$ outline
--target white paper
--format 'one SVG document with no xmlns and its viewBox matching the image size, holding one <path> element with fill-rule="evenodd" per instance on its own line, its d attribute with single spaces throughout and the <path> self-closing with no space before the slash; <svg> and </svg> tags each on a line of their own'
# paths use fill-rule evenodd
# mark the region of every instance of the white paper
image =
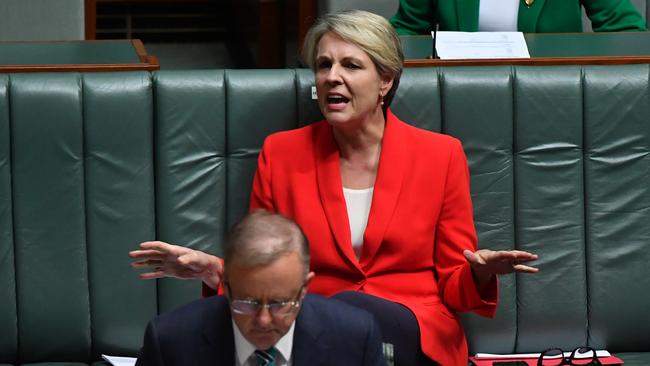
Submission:
<svg viewBox="0 0 650 366">
<path fill-rule="evenodd" d="M 530 58 L 526 43 L 522 32 L 462 32 L 438 31 L 436 37 L 436 48 L 439 59 L 461 59 Z"/>
<path fill-rule="evenodd" d="M 128 357 L 112 356 L 102 354 L 102 358 L 114 366 L 133 366 L 136 364 L 137 358 Z"/>
<path fill-rule="evenodd" d="M 475 356 L 476 359 L 518 359 L 535 358 L 539 358 L 540 353 L 515 354 L 502 354 L 480 353 L 476 353 Z M 596 350 L 597 357 L 608 357 L 612 355 L 606 350 Z M 564 352 L 564 357 L 569 357 L 572 352 Z M 582 355 L 576 355 L 576 358 L 580 358 Z M 587 357 L 585 354 L 583 357 Z"/>
</svg>

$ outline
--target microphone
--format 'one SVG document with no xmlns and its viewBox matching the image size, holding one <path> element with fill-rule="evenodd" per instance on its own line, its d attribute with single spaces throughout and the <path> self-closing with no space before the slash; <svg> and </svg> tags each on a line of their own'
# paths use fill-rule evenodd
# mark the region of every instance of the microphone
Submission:
<svg viewBox="0 0 650 366">
<path fill-rule="evenodd" d="M 431 14 L 432 18 L 433 32 L 432 51 L 431 56 L 432 59 L 436 59 L 439 58 L 437 53 L 436 46 L 436 38 L 438 27 L 438 1 L 440 0 L 433 0 L 432 3 L 432 10 L 433 10 Z"/>
</svg>

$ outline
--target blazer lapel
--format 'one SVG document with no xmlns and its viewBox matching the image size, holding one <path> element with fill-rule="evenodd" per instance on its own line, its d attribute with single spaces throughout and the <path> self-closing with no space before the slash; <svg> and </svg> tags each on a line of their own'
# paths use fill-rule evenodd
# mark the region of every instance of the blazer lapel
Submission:
<svg viewBox="0 0 650 366">
<path fill-rule="evenodd" d="M 206 319 L 199 349 L 199 366 L 213 366 L 218 365 L 231 366 L 235 366 L 235 350 L 234 337 L 231 318 L 227 303 L 225 300 L 218 302 L 215 311 L 215 316 L 210 319 Z"/>
<path fill-rule="evenodd" d="M 315 130 L 315 141 L 313 146 L 316 165 L 317 181 L 321 203 L 328 221 L 330 229 L 335 239 L 338 249 L 349 264 L 358 268 L 358 263 L 352 247 L 350 230 L 345 199 L 343 193 L 340 170 L 340 162 L 339 151 L 334 139 L 332 128 L 329 124 L 325 123 Z"/>
<path fill-rule="evenodd" d="M 541 11 L 543 8 L 546 0 L 536 0 L 530 5 L 532 6 L 527 6 L 524 0 L 521 0 L 520 2 L 518 14 L 518 30 L 525 33 L 533 33 L 537 31 L 537 24 Z"/>
<path fill-rule="evenodd" d="M 459 30 L 472 32 L 474 31 L 478 31 L 479 5 L 479 0 L 457 0 L 456 3 L 457 6 L 456 11 L 457 19 L 459 27 Z"/>
<path fill-rule="evenodd" d="M 331 351 L 329 346 L 318 341 L 324 330 L 321 323 L 318 320 L 318 316 L 312 308 L 307 297 L 297 318 L 294 333 L 294 339 L 292 355 L 293 358 L 292 365 L 308 365 L 312 366 L 325 365 L 328 357 Z"/>
<path fill-rule="evenodd" d="M 372 264 L 372 259 L 379 248 L 396 206 L 401 190 L 404 174 L 409 161 L 407 148 L 409 142 L 405 135 L 403 123 L 396 118 L 389 109 L 387 117 L 378 169 L 367 226 L 364 235 L 364 241 L 360 261 L 361 267 L 365 269 Z"/>
</svg>

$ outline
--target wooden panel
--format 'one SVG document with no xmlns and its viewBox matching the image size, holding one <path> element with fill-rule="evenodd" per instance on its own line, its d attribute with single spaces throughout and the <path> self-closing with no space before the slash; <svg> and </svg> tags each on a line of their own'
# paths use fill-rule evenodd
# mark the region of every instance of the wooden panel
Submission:
<svg viewBox="0 0 650 366">
<path fill-rule="evenodd" d="M 96 0 L 84 0 L 84 10 L 85 40 L 96 40 Z"/>
<path fill-rule="evenodd" d="M 258 62 L 258 67 L 263 68 L 283 68 L 285 64 L 285 42 L 286 38 L 285 19 L 285 5 L 283 0 L 259 0 L 259 18 L 258 41 L 258 49 L 259 53 Z"/>
<path fill-rule="evenodd" d="M 159 70 L 160 66 L 156 57 L 148 54 L 140 40 L 111 41 L 82 41 L 60 42 L 48 42 L 40 46 L 35 46 L 34 52 L 26 52 L 23 59 L 18 62 L 11 62 L 4 64 L 0 64 L 0 73 L 33 72 L 52 72 L 73 71 L 84 72 L 107 71 L 152 71 Z M 66 56 L 62 63 L 61 59 L 53 56 L 48 59 L 42 55 L 42 49 L 45 45 L 49 49 L 59 51 Z M 112 58 L 109 53 L 115 53 L 115 42 L 125 42 L 119 45 L 120 53 L 129 54 L 128 58 Z M 90 54 L 84 55 L 84 49 L 91 49 L 85 45 L 92 46 L 92 50 L 86 51 Z M 103 50 L 107 53 L 106 57 L 101 53 L 96 53 L 98 49 Z M 115 62 L 123 59 L 127 59 L 127 62 Z M 10 44 L 6 47 L 18 45 L 16 43 Z M 134 53 L 135 57 L 131 57 L 129 52 Z M 129 50 L 128 44 L 132 45 L 131 51 Z M 101 47 L 103 42 L 108 47 Z M 131 58 L 136 62 L 130 62 Z M 105 58 L 108 61 L 102 62 Z M 79 54 L 71 52 L 80 52 Z"/>
<path fill-rule="evenodd" d="M 314 23 L 317 17 L 317 0 L 298 0 L 298 47 L 301 48 L 305 38 L 306 34 L 311 27 Z"/>
<path fill-rule="evenodd" d="M 430 59 L 411 59 L 405 60 L 405 67 L 421 67 L 444 66 L 483 66 L 506 65 L 534 65 L 541 66 L 564 65 L 610 65 L 633 64 L 645 64 L 650 63 L 650 56 L 600 56 L 598 57 L 544 57 L 524 59 L 466 59 L 452 60 Z"/>
</svg>

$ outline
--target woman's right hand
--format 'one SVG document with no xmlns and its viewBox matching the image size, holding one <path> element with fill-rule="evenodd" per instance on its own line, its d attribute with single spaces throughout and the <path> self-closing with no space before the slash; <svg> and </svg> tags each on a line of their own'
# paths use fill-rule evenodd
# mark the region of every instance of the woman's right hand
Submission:
<svg viewBox="0 0 650 366">
<path fill-rule="evenodd" d="M 129 252 L 129 256 L 138 260 L 131 263 L 131 267 L 137 269 L 144 269 L 149 270 L 138 275 L 143 279 L 152 279 L 166 277 L 173 277 L 181 279 L 200 279 L 207 285 L 213 289 L 217 290 L 223 275 L 223 261 L 217 257 L 200 251 L 185 247 L 174 245 L 159 241 L 148 241 L 140 244 L 140 249 Z"/>
</svg>

